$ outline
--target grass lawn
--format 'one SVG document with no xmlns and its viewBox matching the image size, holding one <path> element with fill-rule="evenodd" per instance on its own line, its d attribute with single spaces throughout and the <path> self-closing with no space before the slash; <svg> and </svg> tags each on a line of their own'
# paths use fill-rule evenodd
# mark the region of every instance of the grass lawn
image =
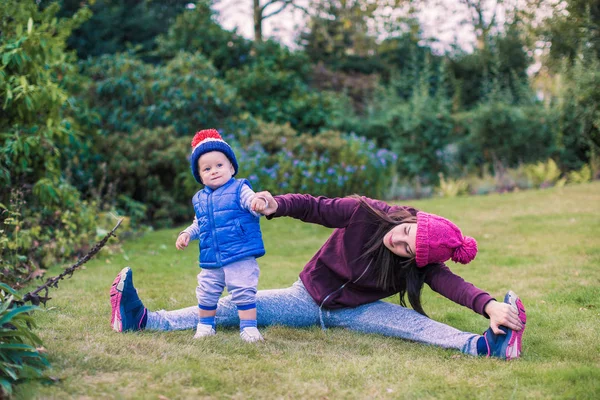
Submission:
<svg viewBox="0 0 600 400">
<path fill-rule="evenodd" d="M 480 398 L 484 399 L 535 398 L 600 398 L 600 181 L 589 184 L 501 195 L 405 202 L 423 210 L 445 216 L 458 224 L 463 232 L 478 239 L 479 251 L 476 260 L 468 265 L 450 263 L 450 267 L 465 279 L 500 299 L 509 288 L 520 295 L 529 314 L 522 359 L 512 362 L 466 356 L 456 352 L 386 337 L 353 333 L 340 329 L 292 329 L 278 326 L 261 329 L 267 342 L 253 345 L 240 342 L 237 329 L 221 329 L 218 335 L 200 342 L 192 339 L 193 331 L 168 332 L 114 333 L 110 328 L 109 288 L 116 274 L 125 266 L 131 266 L 141 298 L 150 310 L 179 308 L 194 305 L 197 268 L 197 248 L 193 244 L 184 252 L 175 251 L 174 244 L 179 229 L 156 231 L 124 244 L 122 253 L 110 254 L 105 250 L 52 293 L 47 311 L 38 313 L 39 329 L 53 367 L 47 374 L 58 379 L 56 384 L 29 382 L 16 387 L 16 399 L 115 398 L 177 399 L 182 398 L 290 398 L 356 399 L 377 398 Z M 260 259 L 261 271 L 260 289 L 286 287 L 294 282 L 305 263 L 328 237 L 328 229 L 286 218 L 262 222 L 267 255 Z M 481 333 L 487 328 L 487 319 L 449 301 L 425 287 L 424 308 L 432 318 L 465 331 Z M 54 276 L 62 270 L 57 267 L 48 272 Z"/>
</svg>

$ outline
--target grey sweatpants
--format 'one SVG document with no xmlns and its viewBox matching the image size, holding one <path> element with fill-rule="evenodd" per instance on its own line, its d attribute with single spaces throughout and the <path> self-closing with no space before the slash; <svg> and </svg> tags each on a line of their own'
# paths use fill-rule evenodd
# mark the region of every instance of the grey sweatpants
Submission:
<svg viewBox="0 0 600 400">
<path fill-rule="evenodd" d="M 321 326 L 326 327 L 341 327 L 365 333 L 372 333 L 395 337 L 446 348 L 457 349 L 467 354 L 477 355 L 477 340 L 482 336 L 475 334 L 461 331 L 422 315 L 413 310 L 383 301 L 378 301 L 357 307 L 332 310 L 320 309 L 299 279 L 293 286 L 285 289 L 263 290 L 257 292 L 256 301 L 259 326 L 280 325 L 295 327 Z M 166 331 L 192 329 L 196 327 L 198 320 L 197 307 L 188 307 L 181 310 L 149 312 L 146 329 Z M 236 327 L 240 324 L 236 306 L 230 296 L 219 299 L 216 317 L 216 325 Z"/>
<path fill-rule="evenodd" d="M 198 284 L 196 292 L 199 307 L 203 309 L 214 310 L 225 287 L 227 287 L 228 292 L 231 296 L 231 301 L 241 309 L 247 309 L 254 308 L 256 301 L 257 286 L 259 277 L 259 267 L 255 258 L 249 257 L 229 264 L 220 268 L 210 268 L 203 269 L 197 276 Z"/>
</svg>

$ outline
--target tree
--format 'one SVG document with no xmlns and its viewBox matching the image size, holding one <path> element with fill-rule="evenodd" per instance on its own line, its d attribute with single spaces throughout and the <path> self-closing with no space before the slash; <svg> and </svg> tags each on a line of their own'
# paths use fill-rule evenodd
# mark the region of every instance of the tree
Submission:
<svg viewBox="0 0 600 400">
<path fill-rule="evenodd" d="M 263 25 L 266 20 L 278 16 L 285 11 L 296 10 L 308 15 L 309 11 L 306 6 L 310 0 L 254 0 L 250 3 L 248 0 L 244 0 L 243 6 L 247 10 L 246 14 L 248 18 L 252 18 L 253 23 L 254 39 L 255 43 L 260 43 L 264 41 L 263 29 Z M 222 13 L 226 13 L 228 10 L 233 9 L 239 10 L 240 0 L 229 0 L 223 3 L 219 0 L 215 0 L 213 5 Z"/>
<path fill-rule="evenodd" d="M 271 0 L 263 1 L 263 5 L 260 0 L 253 0 L 253 17 L 254 37 L 256 42 L 262 42 L 263 38 L 262 29 L 264 21 L 277 15 L 289 8 L 294 8 L 302 11 L 303 13 L 308 14 L 308 10 L 300 4 L 300 1 L 296 0 Z"/>
<path fill-rule="evenodd" d="M 80 59 L 125 51 L 130 47 L 138 47 L 143 54 L 154 48 L 155 37 L 161 33 L 165 33 L 177 15 L 183 11 L 190 0 L 163 0 L 159 1 L 147 0 L 90 0 L 86 1 L 76 0 L 59 0 L 61 7 L 58 17 L 70 17 L 85 4 L 89 4 L 88 8 L 93 12 L 93 16 L 70 36 L 68 40 L 69 48 L 76 50 Z M 52 4 L 52 0 L 42 0 L 40 5 L 45 6 Z"/>
<path fill-rule="evenodd" d="M 473 26 L 474 32 L 476 36 L 477 49 L 486 49 L 488 38 L 497 24 L 498 8 L 505 2 L 502 0 L 496 0 L 493 5 L 486 10 L 486 3 L 489 3 L 484 0 L 459 0 L 459 3 L 467 7 L 468 14 L 465 21 Z M 490 16 L 486 17 L 486 11 L 490 14 Z"/>
<path fill-rule="evenodd" d="M 171 59 L 178 53 L 182 51 L 193 53 L 200 52 L 209 59 L 222 75 L 229 69 L 241 67 L 249 61 L 252 42 L 238 35 L 235 29 L 233 32 L 223 29 L 215 20 L 216 12 L 211 9 L 211 2 L 207 0 L 197 1 L 195 8 L 186 11 L 177 16 L 176 20 L 169 28 L 168 32 L 157 37 L 157 50 L 153 53 L 163 59 Z"/>
<path fill-rule="evenodd" d="M 402 0 L 347 0 L 329 1 L 315 0 L 312 4 L 312 12 L 306 30 L 300 34 L 300 44 L 314 63 L 321 61 L 337 69 L 348 71 L 367 73 L 380 72 L 383 68 L 379 67 L 380 61 L 376 57 L 377 43 L 382 36 L 395 36 L 398 31 L 406 27 L 398 25 L 405 20 L 399 7 L 406 2 Z"/>
<path fill-rule="evenodd" d="M 592 0 L 562 0 L 556 4 L 551 16 L 545 19 L 536 30 L 538 40 L 542 41 L 546 56 L 543 62 L 552 72 L 560 72 L 562 59 L 566 59 L 573 64 L 577 55 L 581 53 L 581 49 L 590 49 L 584 54 L 600 59 L 600 2 Z"/>
<path fill-rule="evenodd" d="M 486 48 L 482 49 L 477 49 L 471 53 L 456 54 L 450 58 L 449 68 L 453 78 L 452 82 L 455 101 L 454 110 L 476 107 L 478 103 L 490 93 L 495 80 L 501 89 L 509 92 L 513 103 L 517 103 L 528 100 L 533 94 L 529 91 L 522 91 L 523 87 L 528 85 L 527 69 L 530 65 L 532 59 L 526 50 L 524 41 L 518 26 L 512 23 L 504 32 L 488 38 Z"/>
</svg>

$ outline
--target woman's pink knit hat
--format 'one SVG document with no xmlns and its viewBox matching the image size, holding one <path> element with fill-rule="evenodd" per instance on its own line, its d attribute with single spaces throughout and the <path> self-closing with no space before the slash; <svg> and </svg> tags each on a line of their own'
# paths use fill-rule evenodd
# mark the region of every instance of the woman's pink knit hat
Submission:
<svg viewBox="0 0 600 400">
<path fill-rule="evenodd" d="M 462 235 L 460 229 L 452 222 L 442 217 L 436 215 L 423 212 L 417 212 L 416 259 L 417 267 L 423 267 L 432 263 L 441 263 L 451 259 L 456 262 L 466 264 L 473 260 L 477 253 L 477 243 L 474 238 Z"/>
</svg>

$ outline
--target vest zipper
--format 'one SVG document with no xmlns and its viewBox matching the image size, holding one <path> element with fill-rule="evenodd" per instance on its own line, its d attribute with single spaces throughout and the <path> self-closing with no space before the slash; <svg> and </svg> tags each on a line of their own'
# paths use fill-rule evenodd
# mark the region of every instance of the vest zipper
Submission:
<svg viewBox="0 0 600 400">
<path fill-rule="evenodd" d="M 209 193 L 208 197 L 209 217 L 211 224 L 211 235 L 213 239 L 215 250 L 215 258 L 218 266 L 222 266 L 221 263 L 221 259 L 218 241 L 217 242 L 216 227 L 213 212 L 213 204 L 212 200 L 214 191 Z"/>
</svg>

